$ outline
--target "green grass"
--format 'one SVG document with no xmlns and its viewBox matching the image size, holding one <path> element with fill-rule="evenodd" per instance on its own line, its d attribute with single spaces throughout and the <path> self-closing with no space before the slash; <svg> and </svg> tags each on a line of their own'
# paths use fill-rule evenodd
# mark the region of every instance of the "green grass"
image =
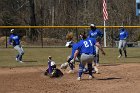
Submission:
<svg viewBox="0 0 140 93">
<path fill-rule="evenodd" d="M 119 59 L 117 58 L 119 54 L 118 49 L 119 48 L 105 48 L 106 56 L 104 56 L 100 54 L 101 58 L 101 63 L 139 63 L 140 61 L 140 48 L 127 48 L 127 53 L 128 57 L 126 58 L 123 56 L 120 58 Z"/>
<path fill-rule="evenodd" d="M 26 63 L 22 64 L 15 61 L 15 57 L 17 53 L 13 48 L 1 48 L 0 51 L 1 52 L 0 55 L 0 67 L 9 67 L 26 66 L 46 66 L 47 64 L 47 60 L 48 56 L 52 56 L 54 61 L 58 64 L 60 64 L 66 62 L 66 59 L 69 54 L 71 54 L 71 49 L 67 48 L 24 48 L 25 54 L 23 57 L 23 61 Z M 118 49 L 116 48 L 105 48 L 106 55 L 104 56 L 100 54 L 100 63 L 107 63 L 111 64 L 118 63 L 140 63 L 140 48 L 127 48 L 128 54 L 128 58 L 125 58 L 123 57 L 119 59 L 117 59 L 118 53 Z"/>
</svg>

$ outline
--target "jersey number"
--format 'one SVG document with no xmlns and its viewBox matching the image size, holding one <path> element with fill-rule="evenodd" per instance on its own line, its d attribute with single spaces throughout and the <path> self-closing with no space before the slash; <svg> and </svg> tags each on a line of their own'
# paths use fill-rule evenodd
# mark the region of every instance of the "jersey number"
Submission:
<svg viewBox="0 0 140 93">
<path fill-rule="evenodd" d="M 84 41 L 85 48 L 86 47 L 93 46 L 92 42 L 91 41 L 90 39 L 88 44 L 88 41 Z"/>
</svg>

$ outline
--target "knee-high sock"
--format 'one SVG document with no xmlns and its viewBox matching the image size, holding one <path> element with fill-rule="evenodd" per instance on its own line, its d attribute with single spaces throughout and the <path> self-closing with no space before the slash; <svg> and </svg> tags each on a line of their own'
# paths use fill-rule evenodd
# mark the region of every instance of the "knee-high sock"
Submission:
<svg viewBox="0 0 140 93">
<path fill-rule="evenodd" d="M 22 61 L 22 55 L 20 55 L 19 58 L 20 61 Z"/>
<path fill-rule="evenodd" d="M 119 51 L 120 55 L 122 55 L 122 50 L 120 48 Z"/>
<path fill-rule="evenodd" d="M 96 54 L 94 58 L 94 62 L 97 63 L 99 63 L 99 54 Z"/>
<path fill-rule="evenodd" d="M 16 58 L 19 60 L 19 54 L 17 54 Z"/>
<path fill-rule="evenodd" d="M 90 64 L 88 64 L 89 75 L 93 76 L 92 75 L 92 63 Z"/>
<path fill-rule="evenodd" d="M 125 56 L 127 56 L 127 52 L 126 49 L 123 49 Z"/>
<path fill-rule="evenodd" d="M 21 54 L 19 54 L 19 60 L 22 61 L 22 56 L 25 54 L 23 53 Z"/>
<path fill-rule="evenodd" d="M 99 63 L 99 54 L 96 54 L 96 59 L 97 57 L 96 61 L 97 59 L 97 63 Z"/>
<path fill-rule="evenodd" d="M 80 63 L 79 66 L 79 70 L 78 77 L 81 77 L 83 72 L 84 66 L 84 65 Z"/>
</svg>

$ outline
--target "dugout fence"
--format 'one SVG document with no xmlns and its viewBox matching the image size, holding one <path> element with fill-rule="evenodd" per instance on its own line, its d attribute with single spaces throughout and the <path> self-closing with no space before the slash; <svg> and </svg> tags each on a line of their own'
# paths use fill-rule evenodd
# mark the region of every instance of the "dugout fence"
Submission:
<svg viewBox="0 0 140 93">
<path fill-rule="evenodd" d="M 66 38 L 66 34 L 69 32 L 73 32 L 74 34 L 74 40 L 76 43 L 79 39 L 79 34 L 83 32 L 89 33 L 87 32 L 91 29 L 90 28 L 89 26 L 0 26 L 0 32 L 1 30 L 0 39 L 0 47 L 5 48 L 7 48 L 12 47 L 8 45 L 8 40 L 10 33 L 10 29 L 14 28 L 16 33 L 21 37 L 21 42 L 24 48 L 25 47 L 38 47 L 42 48 L 49 47 L 65 47 L 65 43 L 67 42 Z M 97 28 L 101 30 L 103 33 L 104 27 L 106 28 L 106 33 L 107 47 L 117 47 L 118 41 L 118 40 L 117 36 L 119 32 L 118 30 L 120 27 L 121 26 L 97 26 Z M 140 37 L 140 32 L 139 30 L 140 26 L 124 26 L 128 32 L 129 34 L 128 43 L 128 47 L 139 47 Z M 34 32 L 38 34 L 34 35 L 35 36 L 35 40 L 32 40 L 30 36 L 35 33 L 31 31 L 34 31 L 31 29 L 33 29 L 37 32 Z M 102 43 L 104 46 L 104 42 L 102 38 Z"/>
</svg>

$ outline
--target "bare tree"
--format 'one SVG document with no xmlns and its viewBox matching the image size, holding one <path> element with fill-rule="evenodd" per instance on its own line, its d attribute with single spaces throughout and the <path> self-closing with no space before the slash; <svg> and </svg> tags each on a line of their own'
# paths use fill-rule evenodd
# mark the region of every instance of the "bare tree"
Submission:
<svg viewBox="0 0 140 93">
<path fill-rule="evenodd" d="M 31 12 L 30 17 L 30 25 L 32 26 L 36 26 L 37 25 L 36 22 L 35 7 L 34 0 L 29 0 L 30 6 L 30 14 Z M 29 30 L 28 37 L 33 41 L 34 41 L 38 39 L 38 31 L 36 29 L 32 28 Z"/>
</svg>

